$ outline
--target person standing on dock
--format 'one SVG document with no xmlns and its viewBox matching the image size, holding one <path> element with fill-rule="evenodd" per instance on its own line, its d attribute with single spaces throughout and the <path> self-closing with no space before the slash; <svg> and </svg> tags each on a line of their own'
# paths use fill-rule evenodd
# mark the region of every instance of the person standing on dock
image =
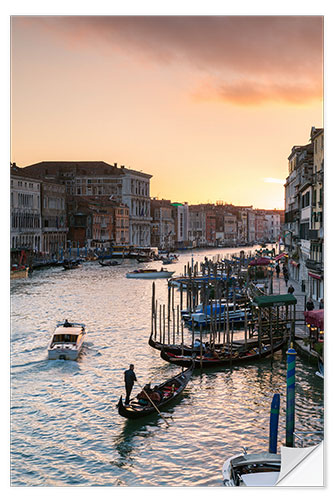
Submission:
<svg viewBox="0 0 333 500">
<path fill-rule="evenodd" d="M 131 392 L 135 381 L 137 380 L 134 371 L 134 365 L 130 363 L 129 369 L 124 372 L 124 378 L 125 382 L 126 394 L 125 405 L 128 405 Z"/>
<path fill-rule="evenodd" d="M 278 262 L 275 268 L 277 277 L 279 280 L 280 271 L 280 267 Z"/>
<path fill-rule="evenodd" d="M 314 303 L 311 297 L 309 297 L 308 302 L 307 300 L 306 307 L 307 311 L 311 311 L 314 310 Z"/>
</svg>

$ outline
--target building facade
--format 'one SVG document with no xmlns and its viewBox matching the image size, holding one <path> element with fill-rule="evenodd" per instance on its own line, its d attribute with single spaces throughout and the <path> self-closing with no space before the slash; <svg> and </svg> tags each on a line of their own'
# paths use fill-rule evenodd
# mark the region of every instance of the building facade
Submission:
<svg viewBox="0 0 333 500">
<path fill-rule="evenodd" d="M 170 250 L 175 248 L 175 223 L 173 217 L 173 207 L 170 200 L 163 200 L 151 199 L 151 208 L 150 212 L 152 217 L 151 230 L 151 246 L 164 250 Z"/>
<path fill-rule="evenodd" d="M 122 164 L 119 168 L 116 163 L 112 165 L 102 162 L 41 162 L 25 167 L 23 170 L 46 180 L 57 180 L 66 185 L 66 191 L 69 196 L 85 197 L 93 196 L 102 198 L 107 196 L 111 200 L 126 205 L 129 209 L 129 243 L 136 247 L 150 247 L 150 228 L 151 224 L 150 209 L 150 183 L 151 175 L 127 168 Z"/>
<path fill-rule="evenodd" d="M 65 186 L 59 183 L 46 181 L 41 181 L 41 204 L 42 226 L 42 247 L 41 251 L 47 255 L 58 254 L 61 249 L 66 249 L 68 232 L 66 210 L 66 191 Z"/>
<path fill-rule="evenodd" d="M 37 179 L 22 175 L 21 171 L 14 164 L 11 168 L 11 174 L 10 178 L 11 186 L 10 192 L 11 202 L 11 249 L 25 248 L 37 252 L 42 252 L 41 196 L 41 182 Z"/>
<path fill-rule="evenodd" d="M 312 127 L 310 135 L 310 143 L 303 146 L 294 146 L 288 159 L 289 163 L 289 174 L 286 180 L 285 189 L 285 221 L 284 226 L 285 246 L 289 256 L 289 268 L 291 277 L 299 281 L 305 294 L 318 301 L 323 298 L 324 290 L 323 278 L 324 274 L 323 263 L 323 242 L 324 238 L 323 221 L 323 181 L 324 159 L 324 130 Z"/>
<path fill-rule="evenodd" d="M 175 229 L 175 247 L 179 249 L 183 248 L 187 248 L 189 244 L 189 207 L 187 203 L 181 203 L 175 202 L 171 204 L 172 206 L 172 216 L 174 221 Z"/>
</svg>

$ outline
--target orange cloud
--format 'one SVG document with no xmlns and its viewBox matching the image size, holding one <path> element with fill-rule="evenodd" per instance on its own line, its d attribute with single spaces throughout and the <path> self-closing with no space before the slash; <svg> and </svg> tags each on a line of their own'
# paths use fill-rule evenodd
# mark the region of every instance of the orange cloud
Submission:
<svg viewBox="0 0 333 500">
<path fill-rule="evenodd" d="M 322 97 L 323 51 L 323 16 L 101 16 L 65 16 L 48 16 L 34 17 L 13 17 L 13 25 L 22 22 L 29 24 L 33 23 L 43 28 L 45 34 L 53 34 L 58 43 L 65 43 L 69 50 L 85 50 L 89 49 L 111 53 L 115 52 L 163 66 L 174 64 L 189 69 L 193 74 L 193 94 L 196 99 L 214 99 L 244 106 L 274 101 L 300 105 Z M 200 84 L 203 78 L 209 79 L 210 83 L 206 87 Z"/>
<path fill-rule="evenodd" d="M 322 88 L 320 82 L 310 81 L 305 83 L 303 82 L 295 83 L 283 82 L 280 83 L 272 81 L 263 83 L 259 81 L 254 81 L 251 79 L 244 79 L 231 82 L 203 82 L 192 94 L 194 100 L 201 101 L 216 101 L 227 102 L 241 106 L 256 106 L 274 102 L 278 104 L 301 105 L 308 104 L 314 101 L 318 101 L 322 100 Z"/>
</svg>

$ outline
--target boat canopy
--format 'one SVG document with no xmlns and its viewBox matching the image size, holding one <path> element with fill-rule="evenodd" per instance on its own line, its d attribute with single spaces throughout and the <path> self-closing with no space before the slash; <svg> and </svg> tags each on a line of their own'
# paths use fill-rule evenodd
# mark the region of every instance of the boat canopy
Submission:
<svg viewBox="0 0 333 500">
<path fill-rule="evenodd" d="M 286 305 L 286 306 L 293 305 L 297 303 L 297 300 L 293 294 L 284 294 L 282 295 L 278 295 L 258 296 L 254 297 L 253 301 L 257 306 L 261 308 L 264 307 L 281 306 Z"/>
<path fill-rule="evenodd" d="M 270 261 L 271 259 L 267 257 L 257 257 L 259 258 L 253 260 L 248 264 L 251 266 L 265 266 L 270 264 Z"/>
<path fill-rule="evenodd" d="M 314 326 L 323 330 L 324 328 L 324 309 L 318 309 L 320 310 L 305 311 L 304 314 L 306 322 L 312 326 Z"/>
</svg>

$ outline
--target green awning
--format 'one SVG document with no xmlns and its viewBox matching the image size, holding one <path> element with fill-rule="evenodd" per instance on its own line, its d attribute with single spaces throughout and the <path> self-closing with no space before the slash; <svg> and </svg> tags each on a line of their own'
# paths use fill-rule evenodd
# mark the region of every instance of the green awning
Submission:
<svg viewBox="0 0 333 500">
<path fill-rule="evenodd" d="M 285 294 L 283 295 L 278 295 L 258 296 L 254 297 L 253 301 L 256 306 L 261 307 L 267 307 L 278 306 L 287 305 L 285 306 L 293 305 L 297 303 L 297 300 L 293 294 Z"/>
</svg>

